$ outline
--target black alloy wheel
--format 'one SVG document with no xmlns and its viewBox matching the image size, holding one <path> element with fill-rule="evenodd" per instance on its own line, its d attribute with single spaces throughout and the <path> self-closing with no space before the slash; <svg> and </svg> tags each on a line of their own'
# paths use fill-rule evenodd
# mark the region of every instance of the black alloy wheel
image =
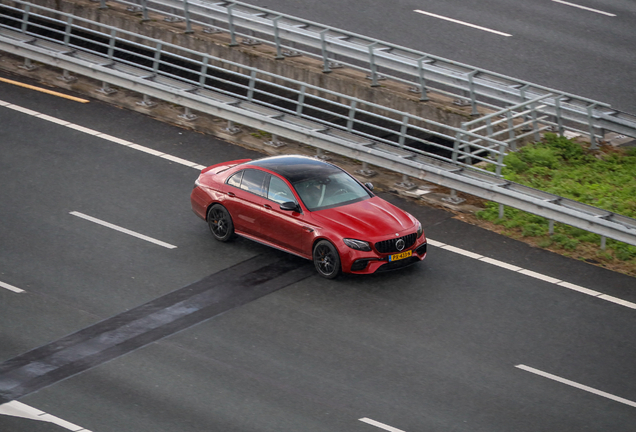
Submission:
<svg viewBox="0 0 636 432">
<path fill-rule="evenodd" d="M 340 274 L 341 266 L 339 255 L 335 247 L 327 240 L 320 240 L 315 246 L 313 252 L 313 261 L 316 269 L 320 276 L 329 279 L 334 279 Z"/>
<path fill-rule="evenodd" d="M 214 204 L 208 211 L 207 221 L 211 232 L 216 239 L 222 242 L 226 242 L 232 239 L 234 232 L 234 226 L 230 215 L 226 208 L 219 204 Z"/>
</svg>

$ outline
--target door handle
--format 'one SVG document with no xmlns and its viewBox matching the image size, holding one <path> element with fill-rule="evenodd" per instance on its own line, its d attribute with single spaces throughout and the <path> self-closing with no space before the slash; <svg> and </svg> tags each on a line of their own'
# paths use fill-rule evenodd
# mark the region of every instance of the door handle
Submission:
<svg viewBox="0 0 636 432">
<path fill-rule="evenodd" d="M 263 207 L 269 210 L 273 209 L 272 208 L 269 204 L 264 204 Z"/>
<path fill-rule="evenodd" d="M 303 226 L 302 228 L 309 233 L 313 232 L 314 230 L 311 228 L 307 226 Z"/>
<path fill-rule="evenodd" d="M 227 192 L 227 195 L 231 197 L 235 197 L 236 196 L 235 193 L 231 192 Z"/>
</svg>

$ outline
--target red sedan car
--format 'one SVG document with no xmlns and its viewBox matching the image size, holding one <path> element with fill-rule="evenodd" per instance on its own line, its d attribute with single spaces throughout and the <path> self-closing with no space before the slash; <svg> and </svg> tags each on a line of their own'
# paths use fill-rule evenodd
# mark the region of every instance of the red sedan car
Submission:
<svg viewBox="0 0 636 432">
<path fill-rule="evenodd" d="M 413 216 L 376 196 L 370 183 L 364 185 L 346 172 L 332 164 L 314 158 L 293 155 L 271 157 L 255 160 L 237 160 L 210 166 L 202 171 L 191 194 L 192 210 L 201 218 L 207 221 L 212 234 L 219 241 L 226 242 L 236 234 L 313 261 L 316 269 L 321 276 L 331 279 L 337 277 L 341 272 L 363 274 L 400 268 L 422 260 L 426 256 L 427 244 L 421 225 Z"/>
</svg>

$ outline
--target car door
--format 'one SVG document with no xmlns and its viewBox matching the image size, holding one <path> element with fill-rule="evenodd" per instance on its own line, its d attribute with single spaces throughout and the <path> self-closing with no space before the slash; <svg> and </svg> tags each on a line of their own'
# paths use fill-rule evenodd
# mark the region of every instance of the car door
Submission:
<svg viewBox="0 0 636 432">
<path fill-rule="evenodd" d="M 225 187 L 225 191 L 227 198 L 224 204 L 230 213 L 236 231 L 261 238 L 261 227 L 264 223 L 263 216 L 266 212 L 265 205 L 266 186 L 265 182 L 268 178 L 269 174 L 260 170 L 251 168 L 247 168 L 230 176 L 226 182 Z"/>
<path fill-rule="evenodd" d="M 275 175 L 270 175 L 266 181 L 267 189 L 265 203 L 266 212 L 264 218 L 267 222 L 262 225 L 262 234 L 265 239 L 288 250 L 306 257 L 311 254 L 311 246 L 314 230 L 311 225 L 307 223 L 305 214 L 300 211 L 282 210 L 279 206 L 286 202 L 293 202 L 298 204 L 298 199 L 286 181 L 282 178 Z"/>
</svg>

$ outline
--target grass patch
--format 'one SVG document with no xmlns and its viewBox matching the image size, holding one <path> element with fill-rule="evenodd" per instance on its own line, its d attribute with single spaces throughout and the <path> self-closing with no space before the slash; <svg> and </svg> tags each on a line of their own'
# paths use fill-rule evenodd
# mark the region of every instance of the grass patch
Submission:
<svg viewBox="0 0 636 432">
<path fill-rule="evenodd" d="M 636 219 L 636 148 L 618 149 L 605 146 L 596 151 L 590 151 L 581 144 L 554 134 L 546 134 L 542 142 L 528 145 L 504 158 L 506 166 L 502 171 L 505 179 Z M 563 224 L 555 223 L 553 235 L 549 235 L 549 222 L 545 219 L 510 207 L 505 207 L 503 218 L 499 219 L 499 204 L 488 202 L 483 210 L 476 213 L 478 218 L 504 227 L 518 237 L 533 239 L 535 245 L 573 255 L 578 251 L 596 248 L 595 259 L 602 262 L 618 260 L 636 266 L 636 247 L 609 239 L 605 251 L 600 250 L 601 236 Z"/>
</svg>

